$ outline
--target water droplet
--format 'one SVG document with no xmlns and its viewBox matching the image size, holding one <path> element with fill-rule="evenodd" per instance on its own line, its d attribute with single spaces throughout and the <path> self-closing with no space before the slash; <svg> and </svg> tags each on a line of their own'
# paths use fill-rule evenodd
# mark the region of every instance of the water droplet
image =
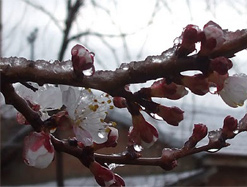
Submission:
<svg viewBox="0 0 247 187">
<path fill-rule="evenodd" d="M 117 167 L 124 166 L 123 164 L 119 164 L 113 163 L 109 164 L 105 163 L 105 165 L 107 165 L 110 170 L 113 170 L 117 168 Z"/>
<path fill-rule="evenodd" d="M 210 149 L 206 152 L 215 153 L 217 152 L 221 149 L 214 148 L 212 149 Z"/>
<path fill-rule="evenodd" d="M 127 71 L 129 68 L 129 67 L 127 63 L 122 63 L 120 67 L 120 69 Z"/>
<path fill-rule="evenodd" d="M 83 73 L 85 76 L 90 76 L 94 74 L 94 68 L 89 68 L 91 69 L 84 70 Z"/>
<path fill-rule="evenodd" d="M 217 92 L 217 85 L 210 85 L 209 90 L 210 93 L 212 94 L 216 94 Z"/>
<path fill-rule="evenodd" d="M 103 139 L 104 137 L 105 139 L 105 133 L 99 132 L 98 131 L 98 136 Z"/>
<path fill-rule="evenodd" d="M 138 145 L 134 145 L 134 150 L 138 152 L 141 152 L 143 148 L 142 146 Z"/>
<path fill-rule="evenodd" d="M 234 131 L 233 132 L 235 135 L 239 133 L 239 130 L 237 129 Z"/>
<path fill-rule="evenodd" d="M 163 122 L 163 118 L 158 115 L 154 113 L 149 114 L 153 117 L 152 118 L 156 119 L 157 120 L 162 120 Z"/>
<path fill-rule="evenodd" d="M 220 128 L 219 130 L 211 131 L 208 133 L 208 137 L 211 142 L 215 142 L 219 140 L 220 136 L 221 138 L 222 131 Z"/>
</svg>

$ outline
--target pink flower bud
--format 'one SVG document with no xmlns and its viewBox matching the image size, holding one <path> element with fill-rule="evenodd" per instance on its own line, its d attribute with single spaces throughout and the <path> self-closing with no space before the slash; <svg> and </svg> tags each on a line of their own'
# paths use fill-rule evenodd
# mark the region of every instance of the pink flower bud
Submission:
<svg viewBox="0 0 247 187">
<path fill-rule="evenodd" d="M 94 68 L 94 57 L 93 53 L 89 52 L 90 51 L 83 46 L 78 44 L 74 46 L 71 51 L 72 59 L 72 63 L 74 71 L 79 73 L 84 72 L 86 71 L 84 70 L 90 70 L 92 71 L 90 75 L 94 73 L 95 69 Z"/>
<path fill-rule="evenodd" d="M 217 72 L 221 75 L 223 75 L 227 74 L 229 69 L 231 69 L 233 65 L 231 61 L 231 60 L 228 59 L 228 58 L 221 56 L 223 57 L 218 57 L 212 60 L 211 61 L 210 65 L 212 69 L 213 70 Z"/>
<path fill-rule="evenodd" d="M 95 161 L 90 164 L 89 168 L 93 175 L 94 175 L 95 179 L 99 185 L 104 186 L 109 186 L 113 184 L 114 182 L 115 176 L 114 178 L 114 173 L 110 170 L 108 168 L 104 167 L 97 162 Z"/>
<path fill-rule="evenodd" d="M 126 108 L 127 107 L 126 100 L 125 98 L 121 97 L 114 97 L 113 100 L 114 106 L 116 106 L 118 108 Z"/>
<path fill-rule="evenodd" d="M 109 169 L 105 167 L 104 167 L 95 161 L 90 164 L 89 168 L 93 175 L 94 175 L 95 179 L 99 185 L 104 186 L 125 186 L 125 184 L 123 180 L 119 175 L 115 174 Z"/>
<path fill-rule="evenodd" d="M 184 30 L 181 37 L 182 37 L 182 42 L 178 50 L 178 54 L 181 55 L 186 55 L 194 51 L 195 49 L 195 44 L 198 40 L 198 34 L 199 28 L 197 26 L 193 25 L 187 25 Z"/>
<path fill-rule="evenodd" d="M 169 124 L 174 126 L 178 126 L 179 122 L 183 120 L 184 119 L 183 115 L 184 111 L 183 111 L 177 107 L 168 107 L 160 105 L 159 104 L 158 109 L 157 115 L 158 115 L 164 119 L 164 121 L 165 121 Z"/>
<path fill-rule="evenodd" d="M 204 32 L 206 37 L 206 41 L 207 40 L 211 38 L 214 38 L 216 41 L 216 48 L 220 47 L 224 42 L 225 41 L 224 34 L 224 33 L 221 27 L 217 24 L 212 21 L 210 21 L 205 25 L 204 26 L 203 30 Z"/>
<path fill-rule="evenodd" d="M 231 133 L 237 129 L 238 121 L 238 120 L 233 117 L 229 116 L 228 116 L 224 119 L 223 132 L 223 133 L 227 133 L 229 132 Z"/>
<path fill-rule="evenodd" d="M 208 130 L 206 125 L 202 124 L 195 124 L 194 127 L 193 132 L 191 137 L 192 137 L 194 141 L 198 142 L 204 138 L 207 134 Z"/>
<path fill-rule="evenodd" d="M 224 33 L 221 27 L 217 24 L 212 21 L 210 21 L 204 26 L 203 30 L 204 31 L 200 33 L 199 36 L 201 43 L 201 48 L 200 53 L 204 55 L 208 55 L 211 51 L 220 47 L 221 47 L 224 42 L 225 42 Z"/>
<path fill-rule="evenodd" d="M 32 132 L 31 134 L 25 137 L 24 142 L 24 148 L 23 153 L 24 161 L 27 165 L 36 167 L 37 168 L 46 168 L 52 161 L 54 157 L 54 148 L 50 140 L 50 135 L 43 132 L 39 133 L 35 132 Z"/>
<path fill-rule="evenodd" d="M 129 135 L 129 141 L 131 145 L 142 145 L 146 147 L 148 147 L 152 146 L 154 142 L 158 139 L 158 132 L 156 128 L 145 120 L 143 116 L 140 114 L 138 115 L 132 115 L 133 128 L 130 128 Z"/>
<path fill-rule="evenodd" d="M 174 83 L 167 84 L 165 79 L 160 79 L 162 80 L 155 81 L 150 88 L 151 88 L 150 96 L 153 97 L 162 97 L 170 99 L 175 100 L 179 99 L 186 95 L 188 92 L 183 85 L 178 85 Z"/>
<path fill-rule="evenodd" d="M 194 94 L 201 95 L 206 95 L 204 94 L 208 93 L 209 89 L 209 84 L 208 80 L 204 75 L 200 74 L 197 74 L 193 76 L 185 76 L 182 78 L 182 82 L 184 86 L 189 88 Z"/>
</svg>

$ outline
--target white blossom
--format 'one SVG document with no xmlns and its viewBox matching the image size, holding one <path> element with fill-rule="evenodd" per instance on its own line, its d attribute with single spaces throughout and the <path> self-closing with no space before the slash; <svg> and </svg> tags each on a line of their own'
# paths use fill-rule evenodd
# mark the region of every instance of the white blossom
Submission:
<svg viewBox="0 0 247 187">
<path fill-rule="evenodd" d="M 78 140 L 88 146 L 94 142 L 99 144 L 103 143 L 107 141 L 109 132 L 106 128 L 110 125 L 104 121 L 107 113 L 108 109 L 114 107 L 111 105 L 112 101 L 110 96 L 106 94 L 103 94 L 99 96 L 94 95 L 90 89 L 81 89 L 73 87 L 66 87 L 68 88 L 63 87 L 63 97 L 62 95 L 64 105 L 65 105 L 67 110 L 70 117 L 74 122 L 75 127 L 73 127 L 74 132 Z"/>
<path fill-rule="evenodd" d="M 232 107 L 235 107 L 242 106 L 247 98 L 247 75 L 243 74 L 236 74 L 232 76 L 230 76 L 225 80 L 224 84 L 224 88 L 220 91 L 219 90 L 219 94 L 223 100 L 226 104 Z"/>
</svg>

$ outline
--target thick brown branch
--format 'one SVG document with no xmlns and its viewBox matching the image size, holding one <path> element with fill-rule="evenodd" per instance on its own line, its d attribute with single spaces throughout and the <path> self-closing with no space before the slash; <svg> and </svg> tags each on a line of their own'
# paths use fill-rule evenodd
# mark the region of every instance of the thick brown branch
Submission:
<svg viewBox="0 0 247 187">
<path fill-rule="evenodd" d="M 36 82 L 40 84 L 48 83 L 55 84 L 62 84 L 76 86 L 93 88 L 107 92 L 113 95 L 119 95 L 119 89 L 122 89 L 125 84 L 141 83 L 163 77 L 172 78 L 180 72 L 188 70 L 203 70 L 207 65 L 207 59 L 204 59 L 204 67 L 202 60 L 195 55 L 193 56 L 183 58 L 167 57 L 167 55 L 173 53 L 173 47 L 160 55 L 147 57 L 144 61 L 132 62 L 128 64 L 122 64 L 122 66 L 114 71 L 98 71 L 92 76 L 83 78 L 83 80 L 75 76 L 72 68 L 71 61 L 66 61 L 62 62 L 56 61 L 52 63 L 46 61 L 40 60 L 34 62 L 21 58 L 12 57 L 8 58 L 0 58 L 0 64 L 1 76 L 11 83 L 23 81 L 23 82 L 30 81 Z M 237 52 L 247 48 L 247 33 L 244 33 L 243 35 L 231 41 L 229 41 L 220 48 L 212 53 L 209 58 L 220 56 L 232 56 Z M 156 62 L 154 59 L 157 58 L 162 61 Z"/>
</svg>

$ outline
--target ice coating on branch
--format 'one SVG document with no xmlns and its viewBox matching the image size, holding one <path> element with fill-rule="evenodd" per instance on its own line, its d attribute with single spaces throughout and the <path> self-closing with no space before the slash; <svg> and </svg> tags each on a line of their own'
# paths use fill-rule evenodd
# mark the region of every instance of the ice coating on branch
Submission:
<svg viewBox="0 0 247 187">
<path fill-rule="evenodd" d="M 232 76 L 230 76 L 225 80 L 223 89 L 222 90 L 218 92 L 221 97 L 226 104 L 232 107 L 235 107 L 242 106 L 247 98 L 247 75 L 243 74 L 236 74 Z"/>
<path fill-rule="evenodd" d="M 24 147 L 23 154 L 24 160 L 27 165 L 42 169 L 48 167 L 48 166 L 52 161 L 54 157 L 54 149 L 52 144 L 51 143 L 50 139 L 50 135 L 43 132 L 39 133 L 35 132 L 32 132 L 31 134 L 25 137 L 24 142 Z"/>
<path fill-rule="evenodd" d="M 73 87 L 67 87 L 63 86 L 61 89 L 63 90 L 63 102 L 67 110 L 70 117 L 73 121 L 74 126 L 73 129 L 76 136 L 78 140 L 82 142 L 85 145 L 90 145 L 94 142 L 98 144 L 101 144 L 107 141 L 109 132 L 108 127 L 112 125 L 111 123 L 107 123 L 104 121 L 108 110 L 113 108 L 112 103 L 112 99 L 109 95 L 105 94 L 98 96 L 94 95 L 90 89 L 81 89 Z"/>
</svg>

